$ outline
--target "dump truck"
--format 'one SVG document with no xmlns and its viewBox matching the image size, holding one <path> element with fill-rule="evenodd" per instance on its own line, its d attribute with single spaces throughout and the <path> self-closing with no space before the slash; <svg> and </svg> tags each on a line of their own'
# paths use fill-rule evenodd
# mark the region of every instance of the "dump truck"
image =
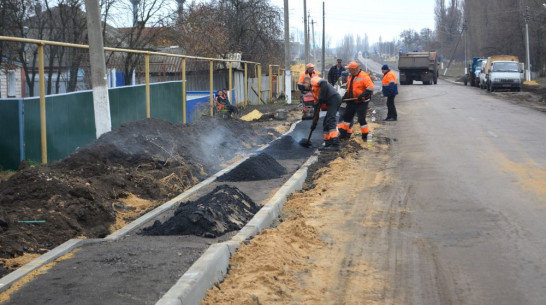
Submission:
<svg viewBox="0 0 546 305">
<path fill-rule="evenodd" d="M 466 86 L 469 81 L 471 86 L 478 86 L 479 80 L 479 74 L 481 70 L 481 62 L 486 59 L 484 58 L 478 57 L 474 57 L 469 65 L 467 75 L 465 76 L 464 85 Z"/>
<path fill-rule="evenodd" d="M 490 92 L 500 89 L 506 89 L 520 91 L 523 80 L 523 68 L 517 56 L 509 55 L 497 55 L 488 57 L 487 63 L 485 67 L 486 88 Z"/>
<path fill-rule="evenodd" d="M 400 75 L 400 85 L 407 85 L 412 84 L 414 80 L 421 81 L 426 85 L 430 85 L 432 82 L 436 85 L 439 71 L 436 52 L 410 52 L 399 54 L 398 66 Z"/>
</svg>

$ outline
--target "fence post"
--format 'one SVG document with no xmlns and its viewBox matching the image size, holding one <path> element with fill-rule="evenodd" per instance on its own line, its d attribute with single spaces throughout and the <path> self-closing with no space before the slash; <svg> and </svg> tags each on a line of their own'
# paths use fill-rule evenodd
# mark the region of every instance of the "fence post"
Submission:
<svg viewBox="0 0 546 305">
<path fill-rule="evenodd" d="M 228 83 L 228 101 L 232 104 L 236 105 L 233 100 L 232 89 L 232 63 L 230 60 L 229 65 L 229 72 Z"/>
<path fill-rule="evenodd" d="M 261 64 L 257 64 L 258 76 L 258 104 L 259 104 L 261 99 L 261 95 L 262 79 Z"/>
<path fill-rule="evenodd" d="M 150 118 L 151 114 L 150 105 L 150 66 L 149 68 L 150 62 L 150 56 L 149 52 L 145 54 L 145 79 L 146 85 L 145 83 L 146 93 L 146 118 Z"/>
<path fill-rule="evenodd" d="M 187 123 L 187 109 L 186 82 L 186 58 L 182 58 L 182 111 L 182 121 L 184 124 Z"/>
<path fill-rule="evenodd" d="M 280 72 L 279 78 L 280 80 L 280 75 L 282 75 L 282 90 L 283 88 L 282 92 L 285 92 L 286 90 L 286 85 L 285 81 L 286 77 L 285 75 L 286 75 L 285 71 L 287 70 L 283 69 L 280 69 L 280 70 L 279 74 Z"/>
<path fill-rule="evenodd" d="M 269 100 L 271 100 L 273 96 L 273 79 L 272 74 L 273 68 L 272 70 L 272 65 L 269 65 Z"/>
<path fill-rule="evenodd" d="M 277 92 L 277 97 L 279 97 L 280 93 L 280 88 L 281 72 L 281 66 L 279 66 L 281 65 L 277 66 L 277 89 L 276 94 Z"/>
<path fill-rule="evenodd" d="M 47 152 L 46 119 L 46 111 L 45 88 L 45 79 L 44 56 L 44 47 L 43 43 L 39 43 L 38 46 L 39 68 L 39 83 L 40 105 L 40 118 L 41 140 L 41 153 L 42 163 L 45 164 L 48 162 Z"/>
<path fill-rule="evenodd" d="M 210 102 L 210 116 L 212 117 L 214 114 L 213 105 L 214 107 L 213 92 L 213 61 L 211 60 L 209 61 L 210 71 L 209 79 L 210 87 L 210 98 L 209 96 Z"/>
<path fill-rule="evenodd" d="M 244 105 L 247 106 L 248 104 L 248 74 L 247 63 L 244 63 Z"/>
</svg>

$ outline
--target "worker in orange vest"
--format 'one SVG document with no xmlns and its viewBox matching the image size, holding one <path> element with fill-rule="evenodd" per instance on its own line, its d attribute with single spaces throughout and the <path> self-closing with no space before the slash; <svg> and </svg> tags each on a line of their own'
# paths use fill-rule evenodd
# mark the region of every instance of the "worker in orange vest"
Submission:
<svg viewBox="0 0 546 305">
<path fill-rule="evenodd" d="M 395 95 L 399 94 L 398 93 L 397 79 L 394 71 L 389 69 L 388 65 L 383 65 L 381 69 L 384 75 L 382 81 L 382 90 L 383 96 L 387 96 L 387 103 L 388 113 L 386 119 L 383 121 L 397 121 L 397 113 L 394 101 Z"/>
<path fill-rule="evenodd" d="M 361 129 L 362 139 L 366 142 L 369 131 L 369 128 L 366 121 L 366 116 L 368 105 L 374 90 L 374 85 L 368 73 L 360 69 L 359 64 L 353 61 L 344 67 L 349 71 L 349 75 L 347 79 L 348 87 L 347 91 L 342 99 L 348 103 L 343 116 L 343 122 L 338 124 L 341 139 L 349 138 L 351 132 L 350 125 L 354 118 L 355 114 L 358 116 L 358 120 Z"/>
<path fill-rule="evenodd" d="M 298 89 L 303 92 L 304 90 L 302 85 L 305 77 L 307 76 L 307 77 L 311 78 L 315 76 L 320 76 L 319 72 L 314 70 L 315 66 L 311 63 L 308 63 L 306 66 L 306 70 L 303 72 L 301 72 L 298 81 Z"/>
<path fill-rule="evenodd" d="M 336 116 L 339 107 L 341 103 L 341 97 L 335 88 L 325 80 L 317 76 L 312 78 L 306 77 L 305 76 L 302 84 L 305 90 L 311 90 L 312 92 L 315 103 L 315 111 L 323 110 L 327 111 L 323 123 L 323 127 L 324 145 L 318 150 L 333 151 L 339 151 L 341 148 L 338 131 L 336 125 L 337 121 Z"/>
</svg>

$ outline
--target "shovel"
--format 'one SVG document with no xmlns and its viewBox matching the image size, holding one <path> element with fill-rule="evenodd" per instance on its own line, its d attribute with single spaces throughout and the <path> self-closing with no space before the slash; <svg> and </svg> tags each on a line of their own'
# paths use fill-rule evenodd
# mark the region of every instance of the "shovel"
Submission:
<svg viewBox="0 0 546 305">
<path fill-rule="evenodd" d="M 315 129 L 317 125 L 319 117 L 320 111 L 320 105 L 317 106 L 319 107 L 316 107 L 312 123 L 310 132 L 308 137 L 306 140 L 305 138 L 300 140 L 299 143 L 301 146 L 308 147 L 306 148 L 312 147 L 312 144 L 310 140 L 313 132 Z"/>
</svg>

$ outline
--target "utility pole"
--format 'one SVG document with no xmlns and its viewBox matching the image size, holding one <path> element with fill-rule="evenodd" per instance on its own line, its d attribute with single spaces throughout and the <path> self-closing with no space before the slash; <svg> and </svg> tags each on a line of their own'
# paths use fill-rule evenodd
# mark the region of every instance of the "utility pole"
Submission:
<svg viewBox="0 0 546 305">
<path fill-rule="evenodd" d="M 529 10 L 529 6 L 527 6 L 525 19 L 526 33 L 526 62 L 527 67 L 526 72 L 526 80 L 529 81 L 531 80 L 531 75 L 530 56 L 529 37 L 528 25 L 530 18 Z"/>
<path fill-rule="evenodd" d="M 309 37 L 308 24 L 307 15 L 306 0 L 303 0 L 304 8 L 304 27 L 305 35 L 304 33 L 305 41 L 305 62 L 306 64 L 309 63 Z"/>
<path fill-rule="evenodd" d="M 89 42 L 89 46 L 91 73 L 95 121 L 96 133 L 97 139 L 104 133 L 111 131 L 111 122 L 110 109 L 107 85 L 107 78 L 105 62 L 103 39 L 102 35 L 100 13 L 99 0 L 86 0 L 85 4 L 87 16 L 87 22 Z"/>
<path fill-rule="evenodd" d="M 289 7 L 288 0 L 284 0 L 284 26 L 285 60 L 285 98 L 287 104 L 291 104 L 291 75 L 290 56 L 291 58 L 290 50 L 290 46 L 289 23 Z"/>
<path fill-rule="evenodd" d="M 312 49 L 313 59 L 316 59 L 316 55 L 315 52 L 316 48 L 315 37 L 314 24 L 317 23 L 315 20 L 313 20 L 309 23 L 311 23 L 312 41 Z"/>
<path fill-rule="evenodd" d="M 322 56 L 321 60 L 322 66 L 322 75 L 324 78 L 325 74 L 325 64 L 326 66 L 325 59 L 325 3 L 323 0 L 323 22 L 322 41 Z"/>
<path fill-rule="evenodd" d="M 463 23 L 463 27 L 464 39 L 465 39 L 464 44 L 464 62 L 465 70 L 464 68 L 465 74 L 465 79 L 466 79 L 468 74 L 467 57 L 467 38 L 468 34 L 467 27 L 467 23 L 466 19 Z M 466 86 L 466 82 L 465 80 L 465 84 Z"/>
</svg>

